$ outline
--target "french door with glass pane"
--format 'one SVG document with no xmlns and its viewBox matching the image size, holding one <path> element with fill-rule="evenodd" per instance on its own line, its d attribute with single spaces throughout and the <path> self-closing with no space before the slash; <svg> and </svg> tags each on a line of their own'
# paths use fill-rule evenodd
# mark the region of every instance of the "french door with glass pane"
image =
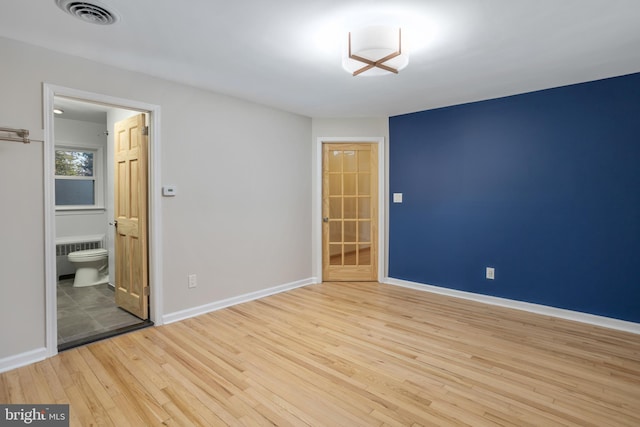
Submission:
<svg viewBox="0 0 640 427">
<path fill-rule="evenodd" d="M 377 143 L 323 143 L 323 201 L 322 205 L 323 223 L 323 281 L 377 281 L 378 197 L 378 164 Z"/>
</svg>

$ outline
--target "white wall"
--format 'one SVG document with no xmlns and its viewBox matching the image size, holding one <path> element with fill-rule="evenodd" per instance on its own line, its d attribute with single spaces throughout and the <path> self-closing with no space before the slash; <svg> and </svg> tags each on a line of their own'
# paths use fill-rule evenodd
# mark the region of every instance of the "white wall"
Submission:
<svg viewBox="0 0 640 427">
<path fill-rule="evenodd" d="M 42 143 L 36 142 L 25 145 L 20 143 L 0 141 L 0 223 L 3 224 L 0 234 L 0 358 L 44 346 L 44 328 L 44 266 L 43 183 L 42 179 L 43 151 Z M 30 129 L 32 139 L 42 139 L 42 131 L 38 128 L 30 128 L 32 121 L 20 115 L 19 109 L 13 109 L 3 100 L 18 99 L 21 95 L 18 88 L 11 88 L 0 82 L 3 96 L 0 100 L 0 126 L 7 126 Z"/>
<path fill-rule="evenodd" d="M 311 278 L 311 178 L 309 166 L 312 161 L 311 119 L 213 93 L 92 62 L 1 38 L 2 72 L 0 79 L 0 125 L 30 129 L 33 139 L 43 139 L 42 108 L 42 86 L 44 82 L 162 106 L 161 130 L 162 182 L 178 186 L 178 196 L 162 199 L 164 313 L 169 313 L 305 279 Z M 0 361 L 45 347 L 44 294 L 43 144 L 37 141 L 29 145 L 0 141 L 0 223 L 4 224 L 0 242 Z M 187 288 L 187 273 L 198 274 L 198 288 Z"/>
<path fill-rule="evenodd" d="M 105 123 L 98 123 L 60 118 L 55 118 L 54 130 L 57 145 L 72 144 L 83 144 L 93 147 L 102 147 L 103 151 L 102 163 L 98 165 L 102 170 L 105 177 L 109 172 L 106 168 L 106 147 L 107 137 L 104 132 L 108 129 L 105 115 Z M 107 218 L 105 209 L 100 210 L 56 211 L 56 239 L 92 235 L 105 235 L 107 228 Z"/>
<path fill-rule="evenodd" d="M 388 119 L 386 116 L 381 118 L 314 118 L 312 122 L 312 143 L 314 147 L 319 137 L 384 137 L 386 150 L 384 159 L 388 159 L 388 142 L 389 138 Z M 314 238 L 318 235 L 322 224 L 316 221 L 312 225 L 312 256 L 314 260 L 321 258 L 321 242 Z M 317 154 L 314 148 L 312 155 L 312 188 L 318 188 L 317 178 L 319 175 L 317 168 Z M 312 203 L 312 212 L 318 212 L 322 208 L 314 197 Z M 320 277 L 321 273 L 317 263 L 313 264 L 313 277 Z M 385 227 L 385 247 L 388 247 L 388 227 Z M 388 194 L 388 178 L 385 179 L 385 194 Z M 385 167 L 385 176 L 388 177 L 388 161 Z M 388 218 L 388 204 L 386 204 L 386 209 L 385 218 Z M 384 268 L 385 276 L 387 271 L 387 267 L 385 264 Z M 379 280 L 384 279 L 380 276 Z"/>
<path fill-rule="evenodd" d="M 387 117 L 378 117 L 374 118 L 314 118 L 312 122 L 312 135 L 314 142 L 317 137 L 355 137 L 364 136 L 368 137 L 375 136 L 384 136 L 387 140 L 389 131 Z"/>
</svg>

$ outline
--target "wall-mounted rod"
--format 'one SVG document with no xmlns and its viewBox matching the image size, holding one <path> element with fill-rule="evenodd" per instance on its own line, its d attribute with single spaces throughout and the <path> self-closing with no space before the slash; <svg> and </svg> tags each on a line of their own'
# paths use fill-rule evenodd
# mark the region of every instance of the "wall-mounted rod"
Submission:
<svg viewBox="0 0 640 427">
<path fill-rule="evenodd" d="M 26 144 L 31 142 L 29 138 L 29 130 L 23 129 L 16 129 L 10 128 L 0 127 L 0 132 L 12 133 L 18 136 L 17 137 L 9 136 L 0 136 L 0 140 L 10 141 L 17 142 L 21 142 Z"/>
</svg>

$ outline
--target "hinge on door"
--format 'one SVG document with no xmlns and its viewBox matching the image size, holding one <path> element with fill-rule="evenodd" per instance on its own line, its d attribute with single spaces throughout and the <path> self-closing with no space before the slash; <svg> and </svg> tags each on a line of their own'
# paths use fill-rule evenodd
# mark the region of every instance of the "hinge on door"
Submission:
<svg viewBox="0 0 640 427">
<path fill-rule="evenodd" d="M 150 290 L 149 286 L 147 286 L 143 288 L 143 295 L 145 296 L 149 296 L 150 292 Z"/>
<path fill-rule="evenodd" d="M 149 135 L 149 128 L 150 127 L 146 126 L 144 127 L 143 127 L 141 131 L 142 135 Z"/>
</svg>

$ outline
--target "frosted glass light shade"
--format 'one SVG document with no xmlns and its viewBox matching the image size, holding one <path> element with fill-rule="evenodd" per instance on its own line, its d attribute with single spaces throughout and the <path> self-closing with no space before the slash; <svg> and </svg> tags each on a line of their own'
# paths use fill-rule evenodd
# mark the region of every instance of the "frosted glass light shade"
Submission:
<svg viewBox="0 0 640 427">
<path fill-rule="evenodd" d="M 394 73 L 406 67 L 409 61 L 409 56 L 403 48 L 400 27 L 370 26 L 350 32 L 348 38 L 348 44 L 345 50 L 342 63 L 345 70 L 353 75 L 374 76 Z"/>
</svg>

